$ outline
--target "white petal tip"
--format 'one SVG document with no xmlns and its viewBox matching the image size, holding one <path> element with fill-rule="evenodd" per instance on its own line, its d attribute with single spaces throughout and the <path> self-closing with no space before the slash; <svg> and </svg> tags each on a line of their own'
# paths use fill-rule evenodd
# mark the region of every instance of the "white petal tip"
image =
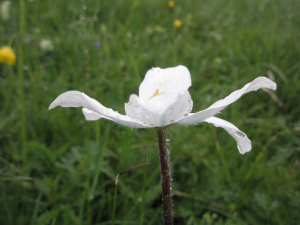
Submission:
<svg viewBox="0 0 300 225">
<path fill-rule="evenodd" d="M 277 88 L 277 87 L 276 83 L 269 79 L 270 78 L 263 77 L 259 77 L 255 79 L 252 83 L 256 83 L 257 82 L 256 86 L 257 85 L 259 84 L 258 88 L 256 90 L 260 88 L 266 88 L 271 89 L 275 91 Z"/>
<path fill-rule="evenodd" d="M 56 107 L 56 104 L 55 106 L 52 102 L 48 108 L 48 110 L 50 110 Z"/>
<path fill-rule="evenodd" d="M 250 149 L 244 149 L 239 146 L 237 146 L 238 149 L 241 155 L 242 154 L 243 155 L 248 152 L 251 151 L 252 148 L 250 146 Z"/>
<path fill-rule="evenodd" d="M 270 85 L 269 89 L 271 89 L 275 91 L 277 88 L 277 84 L 274 82 L 270 80 Z"/>
<path fill-rule="evenodd" d="M 252 145 L 251 141 L 244 132 L 240 131 L 237 127 L 227 121 L 221 119 L 216 117 L 211 117 L 203 121 L 214 124 L 214 126 L 224 128 L 237 142 L 237 147 L 240 153 L 240 154 L 244 154 L 252 149 Z"/>
<path fill-rule="evenodd" d="M 241 154 L 243 155 L 248 152 L 251 151 L 252 147 L 252 144 L 249 138 L 245 135 L 245 140 L 238 142 L 238 146 L 237 147 L 240 153 Z"/>
</svg>

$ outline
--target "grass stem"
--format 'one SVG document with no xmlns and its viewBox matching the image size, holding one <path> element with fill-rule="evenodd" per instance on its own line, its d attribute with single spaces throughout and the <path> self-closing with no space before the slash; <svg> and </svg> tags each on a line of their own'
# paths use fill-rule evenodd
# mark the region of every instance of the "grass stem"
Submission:
<svg viewBox="0 0 300 225">
<path fill-rule="evenodd" d="M 145 197 L 146 181 L 147 175 L 146 177 L 147 173 L 147 166 L 145 166 L 144 169 L 144 175 L 143 186 L 142 201 L 141 216 L 140 221 L 140 225 L 144 224 L 143 223 L 144 215 L 144 211 Z M 145 156 L 145 164 L 146 162 L 146 154 Z"/>
<path fill-rule="evenodd" d="M 24 64 L 24 43 L 23 43 L 25 31 L 25 4 L 24 0 L 20 0 L 19 3 L 20 16 L 19 31 L 19 36 L 18 57 L 18 68 L 17 66 L 18 71 L 19 91 L 19 99 L 20 109 L 21 117 L 20 115 L 21 121 L 20 128 L 21 144 L 23 152 L 23 158 L 26 162 L 25 157 L 25 152 L 26 138 L 27 140 L 26 133 L 26 125 L 24 97 L 24 90 L 23 86 L 24 82 L 23 68 Z"/>
<path fill-rule="evenodd" d="M 112 225 L 116 224 L 115 223 L 115 215 L 116 205 L 117 191 L 117 186 L 118 188 L 117 184 L 117 180 L 119 176 L 119 174 L 118 174 L 116 179 L 115 186 L 114 195 L 113 208 L 112 223 Z"/>
</svg>

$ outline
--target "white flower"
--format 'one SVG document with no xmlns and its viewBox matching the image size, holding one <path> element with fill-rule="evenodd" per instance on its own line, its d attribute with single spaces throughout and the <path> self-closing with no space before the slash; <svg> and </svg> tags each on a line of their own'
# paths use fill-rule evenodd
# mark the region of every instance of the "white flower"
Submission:
<svg viewBox="0 0 300 225">
<path fill-rule="evenodd" d="M 188 89 L 191 85 L 191 79 L 189 71 L 185 66 L 178 66 L 177 67 L 164 69 L 158 68 L 153 68 L 149 70 L 139 88 L 139 96 L 132 94 L 128 103 L 125 103 L 125 107 L 126 115 L 122 115 L 117 112 L 105 107 L 97 101 L 82 93 L 77 91 L 69 91 L 62 94 L 55 99 L 51 104 L 49 110 L 59 105 L 63 107 L 81 107 L 86 120 L 96 120 L 103 118 L 110 120 L 122 125 L 133 128 L 145 128 L 164 127 L 172 124 L 187 125 L 191 125 L 198 124 L 204 121 L 213 124 L 217 127 L 222 127 L 237 141 L 239 152 L 243 154 L 251 150 L 251 142 L 245 134 L 232 124 L 224 120 L 214 117 L 214 115 L 218 113 L 227 106 L 240 98 L 244 94 L 262 88 L 276 89 L 276 84 L 267 78 L 263 77 L 259 77 L 247 84 L 242 88 L 232 93 L 224 99 L 218 101 L 205 110 L 196 113 L 192 113 L 193 102 L 189 93 Z"/>
<path fill-rule="evenodd" d="M 11 4 L 11 2 L 9 1 L 3 1 L 0 6 L 1 12 L 1 16 L 3 20 L 8 20 L 10 17 L 9 12 L 9 8 Z"/>
<path fill-rule="evenodd" d="M 40 48 L 44 51 L 52 51 L 54 48 L 52 41 L 47 39 L 41 39 L 39 44 Z"/>
</svg>

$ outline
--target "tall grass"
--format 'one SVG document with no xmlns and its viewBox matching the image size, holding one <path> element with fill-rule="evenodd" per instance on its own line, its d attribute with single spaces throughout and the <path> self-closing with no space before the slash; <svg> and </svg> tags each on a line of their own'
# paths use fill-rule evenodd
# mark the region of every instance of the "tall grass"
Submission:
<svg viewBox="0 0 300 225">
<path fill-rule="evenodd" d="M 193 113 L 203 109 L 259 76 L 269 76 L 274 78 L 278 86 L 276 93 L 283 107 L 263 90 L 247 94 L 217 115 L 231 122 L 245 132 L 252 141 L 253 150 L 245 155 L 239 154 L 234 140 L 223 130 L 204 123 L 198 126 L 172 127 L 168 130 L 172 136 L 170 143 L 173 175 L 174 224 L 299 224 L 300 190 L 300 111 L 299 100 L 300 88 L 299 2 L 290 0 L 239 1 L 235 0 L 186 1 L 176 2 L 174 10 L 169 10 L 167 2 L 157 0 L 147 1 L 34 0 L 25 2 L 26 12 L 25 20 L 23 82 L 17 75 L 17 66 L 0 64 L 0 224 L 41 224 L 111 224 L 113 208 L 114 182 L 117 174 L 135 165 L 143 163 L 145 153 L 149 162 L 146 183 L 146 198 L 143 199 L 143 170 L 135 170 L 123 175 L 118 184 L 118 189 L 115 224 L 139 224 L 142 204 L 141 199 L 145 200 L 144 224 L 162 224 L 161 195 L 156 140 L 154 130 L 129 129 L 104 120 L 95 123 L 85 121 L 80 109 L 60 108 L 48 111 L 49 104 L 61 93 L 70 90 L 82 91 L 107 106 L 124 114 L 124 104 L 132 93 L 136 93 L 146 71 L 152 67 L 170 67 L 180 63 L 190 69 L 193 86 L 189 89 L 194 103 Z M 1 20 L 0 27 L 4 34 L 0 38 L 2 46 L 13 40 L 12 47 L 17 50 L 18 42 L 14 37 L 18 34 L 20 17 L 20 5 L 14 0 L 10 9 L 10 20 Z M 54 51 L 43 51 L 38 44 L 42 38 L 52 40 Z M 20 80 L 24 93 L 24 108 L 19 107 Z M 174 19 L 181 19 L 183 26 L 177 31 L 173 26 Z M 25 123 L 26 140 L 20 136 L 20 131 Z M 26 124 L 21 118 L 24 110 Z M 102 45 L 97 48 L 96 41 Z"/>
</svg>

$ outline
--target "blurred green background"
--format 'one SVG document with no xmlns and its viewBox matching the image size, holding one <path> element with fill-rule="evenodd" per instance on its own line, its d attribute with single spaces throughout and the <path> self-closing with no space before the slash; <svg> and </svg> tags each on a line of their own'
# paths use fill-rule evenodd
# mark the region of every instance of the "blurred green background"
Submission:
<svg viewBox="0 0 300 225">
<path fill-rule="evenodd" d="M 235 140 L 224 130 L 205 123 L 195 126 L 169 128 L 173 177 L 174 224 L 300 224 L 300 104 L 300 0 L 197 0 L 175 1 L 175 7 L 169 8 L 168 1 L 154 0 L 149 1 L 141 0 L 112 1 L 106 0 L 20 0 L 25 2 L 24 36 L 21 43 L 24 55 L 24 64 L 20 61 L 22 57 L 18 49 L 21 11 L 19 1 L 11 1 L 6 18 L 1 8 L 0 46 L 10 45 L 17 55 L 17 63 L 13 66 L 0 63 L 0 224 L 6 225 L 45 224 L 111 224 L 114 183 L 117 174 L 128 168 L 144 162 L 145 155 L 151 164 L 147 168 L 147 174 L 144 224 L 162 224 L 161 191 L 155 130 L 130 129 L 103 119 L 96 122 L 86 122 L 80 108 L 56 108 L 48 112 L 48 106 L 60 94 L 69 90 L 78 90 L 96 99 L 104 105 L 125 114 L 124 104 L 132 93 L 138 94 L 139 85 L 148 69 L 155 67 L 167 68 L 181 64 L 189 68 L 192 79 L 192 86 L 189 90 L 194 102 L 193 113 L 204 109 L 259 76 L 265 76 L 274 80 L 278 87 L 274 96 L 262 90 L 249 93 L 225 109 L 218 116 L 234 124 L 247 134 L 252 141 L 253 150 L 244 155 L 239 154 Z M 116 224 L 140 224 L 144 169 L 140 167 L 120 176 L 117 198 Z M 182 22 L 181 27 L 175 27 L 173 22 L 178 19 Z"/>
</svg>

